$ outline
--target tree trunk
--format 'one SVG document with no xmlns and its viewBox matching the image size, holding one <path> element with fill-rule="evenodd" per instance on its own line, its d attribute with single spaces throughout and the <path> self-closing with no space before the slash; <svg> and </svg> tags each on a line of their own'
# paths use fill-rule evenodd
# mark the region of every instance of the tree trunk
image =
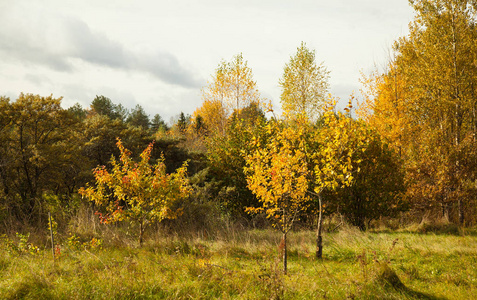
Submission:
<svg viewBox="0 0 477 300">
<path fill-rule="evenodd" d="M 287 274 L 287 232 L 284 232 L 283 235 L 283 268 L 284 274 Z"/>
<path fill-rule="evenodd" d="M 282 218 L 283 222 L 283 236 L 282 243 L 283 259 L 283 270 L 284 274 L 287 274 L 287 242 L 286 240 L 288 231 L 287 216 L 287 212 L 285 208 L 283 208 L 283 214 Z"/>
<path fill-rule="evenodd" d="M 139 225 L 140 229 L 139 236 L 139 247 L 142 247 L 143 241 L 144 225 L 142 221 L 141 221 Z"/>
<path fill-rule="evenodd" d="M 463 226 L 465 221 L 464 208 L 463 202 L 461 198 L 460 197 L 458 201 L 459 217 L 459 225 Z"/>
<path fill-rule="evenodd" d="M 316 258 L 321 259 L 322 259 L 322 247 L 323 249 L 322 240 L 322 203 L 321 194 L 322 193 L 318 194 L 319 204 L 319 214 L 317 228 L 316 253 Z"/>
<path fill-rule="evenodd" d="M 443 203 L 441 204 L 442 208 L 442 215 L 443 219 L 447 222 L 449 222 L 449 212 L 448 207 L 446 203 Z"/>
<path fill-rule="evenodd" d="M 322 259 L 322 248 L 323 248 L 322 244 L 322 240 L 321 229 L 320 232 L 318 236 L 317 237 L 317 241 L 316 258 L 318 259 Z M 320 227 L 322 226 L 320 225 L 319 225 Z"/>
<path fill-rule="evenodd" d="M 452 15 L 452 33 L 453 39 L 452 43 L 453 49 L 453 57 L 454 79 L 454 89 L 455 111 L 455 145 L 457 149 L 460 145 L 461 137 L 461 130 L 463 121 L 462 112 L 461 113 L 462 107 L 460 101 L 461 99 L 459 87 L 459 83 L 457 59 L 457 43 L 458 43 L 456 31 L 456 26 L 455 13 L 453 10 Z M 458 210 L 459 224 L 462 225 L 464 224 L 464 218 L 463 203 L 459 196 L 458 203 Z M 455 163 L 456 168 L 455 175 L 457 177 L 459 177 L 460 170 L 461 166 L 458 158 Z"/>
</svg>

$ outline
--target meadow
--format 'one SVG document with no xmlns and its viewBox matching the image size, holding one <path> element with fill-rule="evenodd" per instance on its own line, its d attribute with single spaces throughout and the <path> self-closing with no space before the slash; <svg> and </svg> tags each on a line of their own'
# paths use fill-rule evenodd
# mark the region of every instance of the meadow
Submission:
<svg viewBox="0 0 477 300">
<path fill-rule="evenodd" d="M 249 230 L 227 229 L 214 235 L 202 233 L 182 235 L 172 233 L 151 235 L 142 247 L 137 247 L 133 240 L 127 240 L 109 232 L 108 237 L 88 239 L 73 236 L 65 239 L 60 247 L 56 249 L 55 261 L 50 248 L 40 249 L 29 242 L 27 236 L 17 235 L 20 239 L 3 237 L 0 253 L 0 294 L 2 299 L 474 299 L 477 295 L 477 237 L 473 230 L 459 230 L 450 234 L 399 231 L 363 232 L 351 227 L 344 227 L 337 231 L 326 233 L 324 237 L 324 260 L 314 259 L 314 233 L 306 230 L 292 232 L 289 237 L 289 258 L 288 273 L 283 275 L 281 261 L 280 234 L 273 230 Z"/>
</svg>

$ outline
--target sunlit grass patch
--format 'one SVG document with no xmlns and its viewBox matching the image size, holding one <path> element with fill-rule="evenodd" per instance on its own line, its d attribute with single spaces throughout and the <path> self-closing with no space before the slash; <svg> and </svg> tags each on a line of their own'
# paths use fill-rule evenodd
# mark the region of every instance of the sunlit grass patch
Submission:
<svg viewBox="0 0 477 300">
<path fill-rule="evenodd" d="M 411 299 L 419 298 L 428 299 L 471 299 L 477 291 L 477 270 L 473 267 L 477 261 L 477 237 L 467 236 L 403 233 L 365 233 L 348 228 L 339 232 L 325 234 L 324 260 L 315 260 L 314 232 L 305 231 L 295 232 L 290 235 L 288 275 L 282 273 L 281 252 L 279 248 L 280 236 L 276 231 L 262 230 L 245 231 L 228 237 L 220 236 L 203 239 L 196 237 L 185 238 L 167 236 L 146 242 L 144 247 L 120 247 L 106 244 L 100 249 L 71 249 L 63 247 L 61 256 L 53 261 L 50 250 L 46 249 L 37 254 L 15 254 L 0 248 L 0 294 L 2 299 L 207 299 Z M 382 280 L 383 275 L 382 266 L 387 266 L 403 285 L 397 287 Z"/>
</svg>

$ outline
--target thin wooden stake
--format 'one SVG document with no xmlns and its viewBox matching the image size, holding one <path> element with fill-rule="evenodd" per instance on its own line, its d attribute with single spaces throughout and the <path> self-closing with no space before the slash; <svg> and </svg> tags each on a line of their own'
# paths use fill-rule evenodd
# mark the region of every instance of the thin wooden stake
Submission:
<svg viewBox="0 0 477 300">
<path fill-rule="evenodd" d="M 51 240 L 52 248 L 53 259 L 55 262 L 55 255 L 54 240 L 52 224 L 51 214 L 52 213 L 48 212 L 50 229 Z"/>
</svg>

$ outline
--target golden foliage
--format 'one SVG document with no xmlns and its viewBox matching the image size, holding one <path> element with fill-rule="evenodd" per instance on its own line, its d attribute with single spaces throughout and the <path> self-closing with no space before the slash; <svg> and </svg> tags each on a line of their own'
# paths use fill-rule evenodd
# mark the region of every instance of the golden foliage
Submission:
<svg viewBox="0 0 477 300">
<path fill-rule="evenodd" d="M 300 47 L 297 48 L 297 52 L 294 56 L 290 58 L 290 62 L 285 65 L 283 76 L 279 83 L 282 89 L 280 101 L 282 105 L 283 110 L 288 112 L 292 116 L 301 114 L 305 114 L 310 119 L 315 120 L 321 114 L 326 98 L 326 94 L 329 88 L 328 77 L 329 79 L 329 71 L 321 64 L 317 65 L 315 59 L 315 51 L 309 50 L 306 46 L 306 44 L 302 42 Z"/>
<path fill-rule="evenodd" d="M 227 121 L 234 111 L 239 111 L 253 103 L 257 103 L 260 107 L 262 101 L 260 95 L 253 77 L 252 70 L 248 67 L 247 62 L 243 58 L 242 54 L 237 54 L 230 62 L 222 61 L 217 68 L 212 80 L 202 91 L 203 105 L 194 112 L 193 117 L 201 116 L 210 134 L 216 134 L 214 133 L 224 134 Z"/>
<path fill-rule="evenodd" d="M 176 218 L 181 210 L 172 210 L 172 206 L 178 199 L 186 197 L 190 194 L 191 190 L 186 174 L 186 163 L 173 174 L 166 174 L 166 168 L 163 157 L 152 167 L 149 162 L 153 145 L 152 143 L 140 154 L 140 161 L 136 163 L 131 157 L 131 152 L 126 149 L 118 138 L 117 145 L 121 154 L 118 162 L 114 157 L 111 158 L 112 172 L 108 171 L 104 166 L 98 167 L 93 171 L 96 182 L 96 187 L 80 188 L 79 193 L 100 207 L 106 208 L 106 215 L 100 214 L 102 221 L 107 223 L 131 219 L 140 223 L 142 236 L 143 227 L 153 221 L 160 221 L 166 218 Z"/>
</svg>

